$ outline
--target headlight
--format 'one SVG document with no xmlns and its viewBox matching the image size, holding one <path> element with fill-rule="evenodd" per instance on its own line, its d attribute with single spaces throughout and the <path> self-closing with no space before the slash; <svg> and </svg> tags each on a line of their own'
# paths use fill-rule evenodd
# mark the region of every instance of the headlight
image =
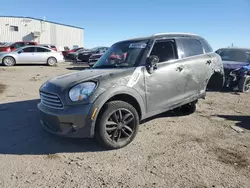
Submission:
<svg viewBox="0 0 250 188">
<path fill-rule="evenodd" d="M 93 82 L 85 82 L 80 84 L 79 84 L 75 86 L 71 89 L 69 93 L 69 97 L 73 102 L 80 101 L 81 101 L 88 98 L 88 96 L 92 93 L 96 86 L 97 85 Z"/>
</svg>

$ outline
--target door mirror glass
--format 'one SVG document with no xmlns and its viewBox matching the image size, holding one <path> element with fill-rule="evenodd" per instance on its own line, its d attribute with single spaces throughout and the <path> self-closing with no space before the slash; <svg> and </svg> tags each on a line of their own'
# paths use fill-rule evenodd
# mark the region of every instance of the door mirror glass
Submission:
<svg viewBox="0 0 250 188">
<path fill-rule="evenodd" d="M 157 56 L 153 55 L 151 55 L 151 56 L 147 58 L 146 64 L 146 68 L 149 73 L 152 74 L 153 73 L 156 68 L 157 70 L 157 65 L 159 62 L 159 58 Z"/>
<path fill-rule="evenodd" d="M 22 50 L 20 50 L 16 53 L 20 54 L 24 51 Z"/>
</svg>

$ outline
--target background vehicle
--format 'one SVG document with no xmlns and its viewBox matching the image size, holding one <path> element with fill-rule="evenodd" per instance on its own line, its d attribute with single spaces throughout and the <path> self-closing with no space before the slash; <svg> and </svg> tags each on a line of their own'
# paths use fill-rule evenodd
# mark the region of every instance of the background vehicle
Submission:
<svg viewBox="0 0 250 188">
<path fill-rule="evenodd" d="M 95 54 L 105 53 L 108 49 L 108 47 L 96 47 L 91 49 L 78 54 L 78 57 L 77 57 L 79 61 L 86 62 L 88 62 L 90 57 L 91 56 Z"/>
<path fill-rule="evenodd" d="M 68 53 L 65 57 L 66 60 L 76 61 L 80 61 L 78 59 L 78 54 L 81 53 L 85 52 L 87 50 L 83 49 L 80 49 L 75 52 L 72 52 Z"/>
<path fill-rule="evenodd" d="M 101 57 L 104 53 L 100 53 L 98 54 L 94 54 L 90 56 L 88 64 L 90 67 L 94 65 Z"/>
<path fill-rule="evenodd" d="M 52 49 L 52 50 L 57 51 L 57 47 L 55 45 L 45 44 L 40 44 L 40 46 L 41 46 Z"/>
<path fill-rule="evenodd" d="M 178 33 L 172 34 L 167 33 L 163 34 L 158 34 L 148 37 L 128 40 L 119 42 L 112 45 L 109 49 L 95 64 L 92 69 L 88 69 L 78 72 L 57 77 L 50 80 L 40 87 L 40 93 L 41 101 L 38 105 L 41 116 L 41 122 L 45 129 L 54 134 L 69 137 L 95 137 L 100 143 L 109 148 L 120 148 L 125 146 L 131 142 L 135 137 L 138 131 L 140 120 L 177 108 L 185 109 L 190 113 L 195 112 L 197 100 L 205 97 L 207 87 L 222 87 L 224 80 L 224 75 L 221 59 L 219 55 L 215 53 L 205 39 L 193 34 Z"/>
<path fill-rule="evenodd" d="M 21 47 L 29 45 L 37 45 L 37 43 L 35 42 L 16 42 L 14 43 L 6 43 L 5 45 L 1 46 L 0 47 L 0 52 L 8 52 L 13 51 Z"/>
<path fill-rule="evenodd" d="M 242 92 L 248 92 L 250 89 L 250 49 L 244 48 L 221 48 L 216 51 L 221 57 L 223 61 L 223 65 L 226 79 L 224 87 L 231 89 L 238 89 Z"/>
<path fill-rule="evenodd" d="M 41 64 L 41 63 L 50 65 L 51 66 L 55 65 L 58 62 L 63 62 L 64 60 L 63 56 L 61 52 L 57 52 L 48 48 L 39 46 L 27 46 L 19 48 L 18 49 L 12 52 L 0 53 L 0 61 L 3 65 L 8 66 L 12 66 L 16 64 L 25 64 L 29 63 L 36 64 Z"/>
<path fill-rule="evenodd" d="M 64 57 L 65 59 L 67 55 L 72 52 L 75 52 L 81 49 L 85 49 L 82 47 L 78 48 L 76 48 L 69 50 L 62 51 L 62 53 Z"/>
</svg>

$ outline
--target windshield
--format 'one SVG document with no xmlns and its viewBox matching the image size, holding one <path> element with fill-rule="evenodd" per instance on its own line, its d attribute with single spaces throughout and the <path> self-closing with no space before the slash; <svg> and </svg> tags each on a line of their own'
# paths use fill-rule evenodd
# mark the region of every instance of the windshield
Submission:
<svg viewBox="0 0 250 188">
<path fill-rule="evenodd" d="M 250 63 L 250 50 L 242 49 L 224 49 L 222 50 L 218 50 L 217 52 L 221 57 L 223 61 L 228 61 L 245 62 Z"/>
<path fill-rule="evenodd" d="M 144 51 L 147 45 L 148 41 L 149 40 L 144 40 L 142 41 L 127 41 L 118 43 L 109 48 L 104 54 L 96 63 L 93 67 L 94 68 L 110 68 L 127 67 L 131 67 L 135 66 L 139 58 Z"/>
<path fill-rule="evenodd" d="M 88 51 L 93 52 L 99 49 L 99 47 L 96 47 L 91 49 Z"/>
</svg>

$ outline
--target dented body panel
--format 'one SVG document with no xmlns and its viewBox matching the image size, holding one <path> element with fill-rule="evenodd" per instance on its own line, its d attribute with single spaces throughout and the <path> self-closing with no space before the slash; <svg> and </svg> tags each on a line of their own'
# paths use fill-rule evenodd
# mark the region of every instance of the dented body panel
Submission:
<svg viewBox="0 0 250 188">
<path fill-rule="evenodd" d="M 127 97 L 134 101 L 125 101 L 138 106 L 137 110 L 141 120 L 166 111 L 173 109 L 205 97 L 207 84 L 212 75 L 217 72 L 224 78 L 224 74 L 220 56 L 214 53 L 205 53 L 190 57 L 182 57 L 179 46 L 178 38 L 182 37 L 202 39 L 198 36 L 179 34 L 172 34 L 170 35 L 158 35 L 137 40 L 140 41 L 144 40 L 148 43 L 137 43 L 132 45 L 133 48 L 143 48 L 137 57 L 134 50 L 131 56 L 137 59 L 132 67 L 102 68 L 95 67 L 98 62 L 95 65 L 93 69 L 88 69 L 83 71 L 62 75 L 48 81 L 40 87 L 41 101 L 38 105 L 41 113 L 41 122 L 48 131 L 58 135 L 72 137 L 94 137 L 96 121 L 105 103 L 113 98 L 118 96 Z M 156 42 L 162 39 L 170 39 L 175 45 L 175 59 L 171 60 L 161 61 L 157 66 L 153 73 L 149 72 L 146 65 L 147 57 L 149 57 Z M 70 90 L 75 86 L 85 82 L 94 82 L 96 86 L 93 92 L 85 100 L 74 102 L 70 99 L 69 94 Z M 47 104 L 45 96 L 51 97 L 48 100 L 53 99 L 62 103 L 62 109 L 55 109 Z M 98 60 L 102 61 L 108 51 Z"/>
</svg>

